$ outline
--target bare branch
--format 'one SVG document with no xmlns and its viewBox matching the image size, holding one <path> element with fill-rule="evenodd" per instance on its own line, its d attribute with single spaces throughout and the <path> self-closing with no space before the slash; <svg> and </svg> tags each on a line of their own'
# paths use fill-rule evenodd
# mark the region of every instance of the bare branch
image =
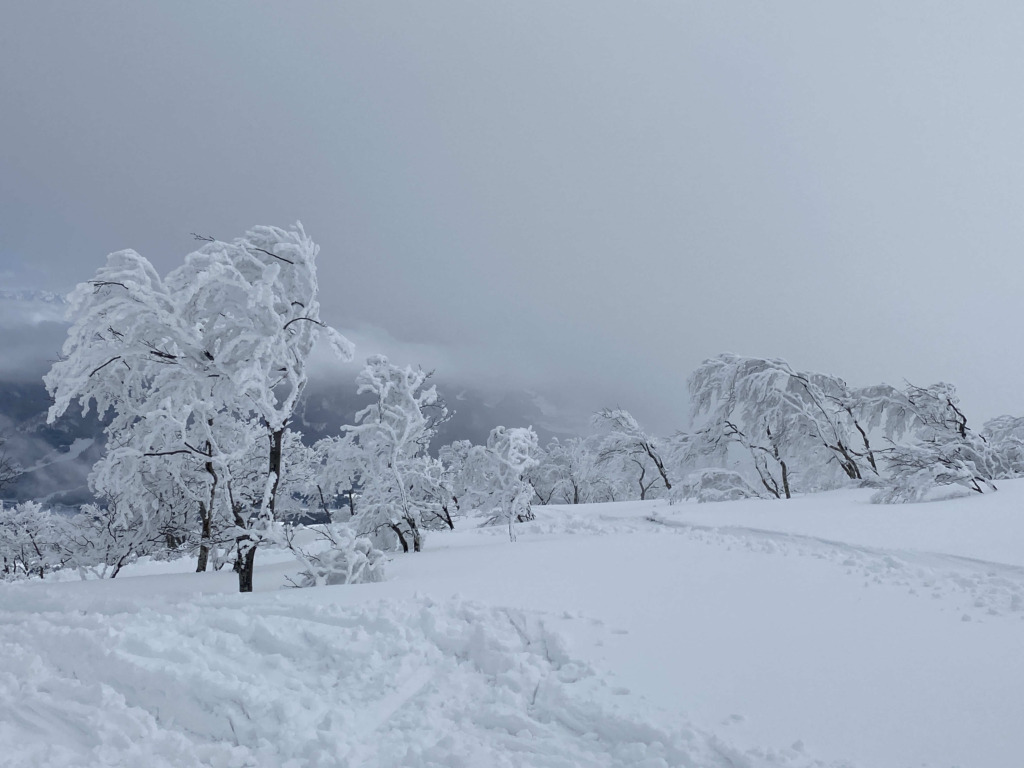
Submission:
<svg viewBox="0 0 1024 768">
<path fill-rule="evenodd" d="M 121 359 L 120 354 L 110 359 L 90 372 L 89 377 L 90 377 L 97 373 L 111 363 L 115 362 L 116 360 Z"/>
</svg>

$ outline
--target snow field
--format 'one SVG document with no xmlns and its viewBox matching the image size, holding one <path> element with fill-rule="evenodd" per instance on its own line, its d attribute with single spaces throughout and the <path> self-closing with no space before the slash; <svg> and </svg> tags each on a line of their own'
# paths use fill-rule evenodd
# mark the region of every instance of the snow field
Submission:
<svg viewBox="0 0 1024 768">
<path fill-rule="evenodd" d="M 283 551 L 260 551 L 255 595 L 237 595 L 234 573 L 187 574 L 193 563 L 139 563 L 113 581 L 24 583 L 0 590 L 0 766 L 409 766 L 682 766 L 686 768 L 844 767 L 877 768 L 1018 768 L 1024 749 L 1024 654 L 1024 555 L 1010 559 L 1024 530 L 1024 482 L 1002 484 L 998 495 L 878 510 L 861 490 L 822 494 L 793 501 L 672 506 L 659 502 L 537 508 L 538 520 L 518 526 L 518 542 L 511 544 L 503 527 L 433 534 L 422 554 L 393 557 L 385 583 L 281 591 L 296 566 Z"/>
<path fill-rule="evenodd" d="M 136 608 L 118 599 L 89 601 L 80 611 L 51 599 L 38 606 L 30 588 L 17 590 L 0 615 L 6 664 L 0 675 L 0 763 L 11 766 L 198 765 L 226 768 L 249 766 L 648 766 L 700 766 L 761 765 L 690 729 L 661 726 L 607 701 L 618 694 L 589 665 L 570 659 L 563 639 L 536 613 L 495 608 L 468 601 L 387 601 L 356 607 L 309 603 L 306 592 L 257 596 L 248 601 L 226 596 Z"/>
</svg>

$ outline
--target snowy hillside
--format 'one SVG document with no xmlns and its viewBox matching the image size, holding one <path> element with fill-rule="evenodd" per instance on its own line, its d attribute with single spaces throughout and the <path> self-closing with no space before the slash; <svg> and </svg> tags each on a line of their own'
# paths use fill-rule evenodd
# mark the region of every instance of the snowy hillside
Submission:
<svg viewBox="0 0 1024 768">
<path fill-rule="evenodd" d="M 295 566 L 283 552 L 260 552 L 255 595 L 238 595 L 234 573 L 191 574 L 189 561 L 132 565 L 115 581 L 0 584 L 0 766 L 698 766 L 702 767 L 809 766 L 1012 768 L 1024 753 L 1024 655 L 1024 481 L 1010 481 L 995 494 L 927 504 L 884 507 L 868 505 L 866 490 L 841 491 L 780 502 L 755 501 L 670 506 L 661 501 L 537 508 L 538 520 L 520 526 L 516 544 L 500 529 L 462 528 L 429 537 L 425 553 L 393 557 L 384 583 L 291 590 L 280 588 Z"/>
</svg>

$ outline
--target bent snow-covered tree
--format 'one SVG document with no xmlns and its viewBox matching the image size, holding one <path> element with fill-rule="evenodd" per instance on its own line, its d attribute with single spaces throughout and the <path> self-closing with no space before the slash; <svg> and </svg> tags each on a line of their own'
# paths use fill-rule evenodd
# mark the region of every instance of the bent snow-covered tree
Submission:
<svg viewBox="0 0 1024 768">
<path fill-rule="evenodd" d="M 685 442 L 688 452 L 714 454 L 724 461 L 729 445 L 739 445 L 748 453 L 760 484 L 773 496 L 790 498 L 797 478 L 807 490 L 825 487 L 836 482 L 834 468 L 841 478 L 859 480 L 878 474 L 876 454 L 870 443 L 869 431 L 860 412 L 866 395 L 851 390 L 842 379 L 831 375 L 796 371 L 782 360 L 724 354 L 704 362 L 688 380 L 694 422 L 700 426 Z"/>
<path fill-rule="evenodd" d="M 597 451 L 597 461 L 604 471 L 620 481 L 628 477 L 627 486 L 632 486 L 633 492 L 628 495 L 642 500 L 661 490 L 670 491 L 672 486 L 663 455 L 663 448 L 659 439 L 645 432 L 631 413 L 621 408 L 609 409 L 605 408 L 593 416 L 593 424 L 600 430 L 601 436 Z"/>
<path fill-rule="evenodd" d="M 134 435 L 135 442 L 128 448 L 147 456 L 190 455 L 203 463 L 210 511 L 226 515 L 234 527 L 238 550 L 240 591 L 251 591 L 255 548 L 274 518 L 276 496 L 282 472 L 284 432 L 307 379 L 307 363 L 318 336 L 325 332 L 338 355 L 351 360 L 351 344 L 320 320 L 315 260 L 318 248 L 298 224 L 291 230 L 262 226 L 229 243 L 210 239 L 163 279 L 146 259 L 131 249 L 111 254 L 93 280 L 79 285 L 69 297 L 68 317 L 72 323 L 61 357 L 44 379 L 54 402 L 48 417 L 52 423 L 77 399 L 86 413 L 93 402 L 101 415 L 111 413 L 107 434 Z M 230 503 L 231 463 L 241 461 L 252 449 L 250 426 L 262 435 L 265 468 L 259 502 L 253 505 Z"/>
<path fill-rule="evenodd" d="M 993 480 L 1003 472 L 1001 458 L 983 434 L 979 434 L 970 429 L 953 384 L 939 383 L 924 387 L 908 384 L 904 390 L 893 395 L 894 405 L 890 406 L 890 421 L 911 435 L 911 442 L 892 442 L 884 457 L 890 475 L 886 484 L 872 499 L 877 503 L 894 503 L 922 501 L 937 487 L 958 485 L 977 493 L 996 490 Z M 1006 424 L 996 428 L 995 434 L 1007 435 Z"/>
</svg>

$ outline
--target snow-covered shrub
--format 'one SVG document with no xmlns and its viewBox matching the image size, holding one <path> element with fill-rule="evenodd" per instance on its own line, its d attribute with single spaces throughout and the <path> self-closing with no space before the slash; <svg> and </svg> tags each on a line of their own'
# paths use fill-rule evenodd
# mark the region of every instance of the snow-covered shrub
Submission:
<svg viewBox="0 0 1024 768">
<path fill-rule="evenodd" d="M 32 501 L 24 501 L 12 507 L 6 507 L 0 501 L 0 578 L 10 580 L 32 576 L 42 577 L 47 573 L 60 568 L 66 562 L 60 544 L 66 532 L 66 520 Z"/>
<path fill-rule="evenodd" d="M 717 468 L 709 468 L 690 473 L 673 492 L 670 498 L 671 503 L 682 500 L 695 500 L 700 503 L 727 501 L 750 498 L 758 498 L 762 496 L 738 472 Z"/>
<path fill-rule="evenodd" d="M 302 565 L 302 570 L 288 580 L 296 587 L 306 587 L 383 581 L 384 577 L 384 553 L 375 547 L 366 536 L 357 536 L 350 526 L 330 524 L 313 528 L 298 526 L 286 531 L 286 544 Z M 300 543 L 308 532 L 314 533 L 312 542 L 304 544 Z"/>
<path fill-rule="evenodd" d="M 0 554 L 3 578 L 9 579 L 42 575 L 62 567 L 77 568 L 84 579 L 89 574 L 100 578 L 116 576 L 122 567 L 163 544 L 158 533 L 136 516 L 130 506 L 112 504 L 105 508 L 90 504 L 82 507 L 80 512 L 72 517 L 63 517 L 42 508 L 40 504 L 28 501 L 11 508 L 0 508 Z"/>
<path fill-rule="evenodd" d="M 1024 417 L 1001 416 L 984 423 L 981 434 L 988 446 L 993 474 L 993 479 L 1006 479 L 1024 476 Z"/>
<path fill-rule="evenodd" d="M 929 442 L 911 446 L 897 446 L 886 458 L 891 472 L 888 480 L 871 498 L 872 503 L 913 503 L 926 500 L 928 496 L 941 487 L 957 485 L 974 492 L 983 493 L 987 490 L 996 490 L 981 459 L 974 451 L 966 450 L 966 444 Z"/>
<path fill-rule="evenodd" d="M 124 566 L 136 561 L 140 557 L 153 554 L 166 548 L 165 534 L 150 523 L 147 506 L 109 499 L 106 507 L 92 504 L 82 506 L 80 512 L 66 521 L 66 533 L 62 545 L 67 566 L 77 568 L 83 579 L 90 575 L 100 578 L 115 578 Z"/>
</svg>

